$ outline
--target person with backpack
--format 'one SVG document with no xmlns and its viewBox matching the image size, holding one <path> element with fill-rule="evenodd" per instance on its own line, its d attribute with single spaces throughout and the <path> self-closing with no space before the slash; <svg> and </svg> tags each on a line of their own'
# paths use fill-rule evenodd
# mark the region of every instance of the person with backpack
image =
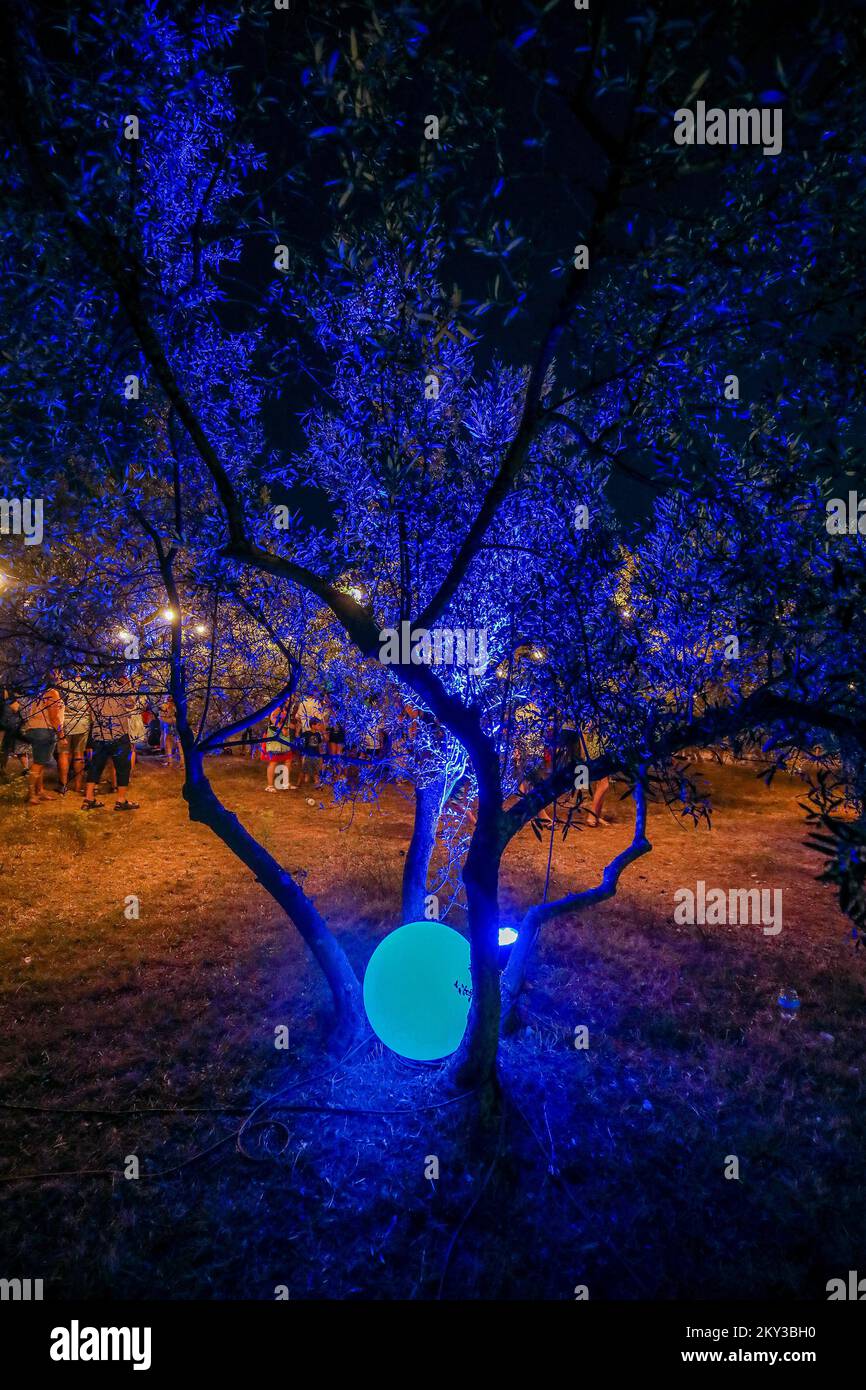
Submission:
<svg viewBox="0 0 866 1390">
<path fill-rule="evenodd" d="M 20 692 L 11 687 L 3 686 L 0 701 L 0 776 L 5 777 L 9 756 L 21 756 L 16 754 L 24 721 L 21 709 L 21 697 Z M 25 766 L 22 770 L 27 771 Z"/>
<path fill-rule="evenodd" d="M 146 744 L 146 751 L 153 755 L 158 754 L 161 750 L 162 733 L 160 720 L 146 702 L 142 710 L 142 717 L 146 730 L 145 738 Z"/>
</svg>

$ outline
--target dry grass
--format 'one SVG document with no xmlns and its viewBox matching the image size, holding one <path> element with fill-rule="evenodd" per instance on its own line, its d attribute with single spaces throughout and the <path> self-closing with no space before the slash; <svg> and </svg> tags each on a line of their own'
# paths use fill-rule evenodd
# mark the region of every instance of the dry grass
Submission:
<svg viewBox="0 0 866 1390">
<path fill-rule="evenodd" d="M 437 1072 L 401 1063 L 369 1043 L 339 1066 L 322 1053 L 328 995 L 297 939 L 268 898 L 207 830 L 188 824 L 177 772 L 144 766 L 137 777 L 138 815 L 80 814 L 77 798 L 26 809 L 17 785 L 0 789 L 0 1016 L 2 1097 L 7 1104 L 111 1110 L 177 1106 L 178 1114 L 72 1116 L 0 1110 L 0 1174 L 110 1169 L 117 1175 L 2 1183 L 1 1275 L 45 1278 L 48 1297 L 271 1297 L 280 1283 L 300 1298 L 419 1298 L 444 1297 L 569 1299 L 580 1282 L 596 1297 L 822 1297 L 826 1279 L 862 1265 L 864 1228 L 864 976 L 831 893 L 814 882 L 817 860 L 803 848 L 798 786 L 779 782 L 769 793 L 743 768 L 711 769 L 716 814 L 712 831 L 683 828 L 661 807 L 650 813 L 655 852 L 628 870 L 618 897 L 585 917 L 551 924 L 533 968 L 524 1031 L 503 1047 L 503 1115 L 484 1126 L 466 1102 L 446 1103 Z M 218 791 L 292 871 L 306 870 L 306 886 L 333 924 L 360 975 L 375 943 L 396 921 L 410 808 L 394 793 L 378 808 L 307 807 L 300 795 L 265 796 L 260 766 L 224 758 L 211 764 Z M 723 887 L 783 886 L 786 927 L 776 938 L 749 927 L 675 927 L 672 892 L 700 878 Z M 593 881 L 606 857 L 628 838 L 627 807 L 613 807 L 618 824 L 556 844 L 552 892 Z M 526 832 L 506 856 L 505 912 L 516 914 L 542 885 L 547 849 Z M 183 1114 L 182 1107 L 248 1109 L 287 1086 L 284 1103 L 405 1113 L 357 1115 L 265 1107 L 237 1150 L 238 1114 Z M 774 1001 L 781 985 L 796 987 L 804 1004 L 795 1023 L 783 1023 Z M 274 1050 L 274 1027 L 289 1024 L 290 1050 Z M 139 1157 L 143 1181 L 120 1176 L 130 1154 Z M 590 1027 L 589 1051 L 571 1045 L 576 1024 Z M 740 1181 L 722 1177 L 727 1154 L 740 1157 Z M 128 893 L 141 898 L 140 920 L 123 917 Z M 425 1158 L 439 1156 L 440 1182 L 424 1179 Z"/>
</svg>

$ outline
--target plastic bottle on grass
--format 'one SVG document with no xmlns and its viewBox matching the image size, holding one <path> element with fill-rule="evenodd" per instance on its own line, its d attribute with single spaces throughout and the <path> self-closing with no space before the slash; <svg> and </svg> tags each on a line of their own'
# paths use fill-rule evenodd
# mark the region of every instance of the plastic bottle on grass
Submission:
<svg viewBox="0 0 866 1390">
<path fill-rule="evenodd" d="M 800 1007 L 800 1000 L 797 991 L 792 989 L 784 988 L 780 991 L 777 1002 L 779 1006 L 782 1018 L 786 1021 L 791 1021 L 797 1017 Z"/>
</svg>

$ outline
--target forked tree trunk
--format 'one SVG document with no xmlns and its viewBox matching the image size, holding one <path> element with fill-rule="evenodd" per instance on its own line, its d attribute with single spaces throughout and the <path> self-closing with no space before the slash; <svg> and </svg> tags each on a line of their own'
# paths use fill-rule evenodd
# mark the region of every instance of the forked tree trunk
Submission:
<svg viewBox="0 0 866 1390">
<path fill-rule="evenodd" d="M 364 1030 L 365 1017 L 361 987 L 345 953 L 312 902 L 285 869 L 246 829 L 235 815 L 219 800 L 204 770 L 203 757 L 189 723 L 186 684 L 179 622 L 171 625 L 170 690 L 176 708 L 178 733 L 185 759 L 184 797 L 188 803 L 190 819 L 207 825 L 221 840 L 253 873 L 256 879 L 280 906 L 295 926 L 324 973 L 332 994 L 335 1008 L 335 1040 L 340 1046 L 352 1041 Z M 172 554 L 167 557 L 157 537 L 155 543 L 168 598 L 174 612 L 180 612 L 180 603 L 172 568 Z"/>
</svg>

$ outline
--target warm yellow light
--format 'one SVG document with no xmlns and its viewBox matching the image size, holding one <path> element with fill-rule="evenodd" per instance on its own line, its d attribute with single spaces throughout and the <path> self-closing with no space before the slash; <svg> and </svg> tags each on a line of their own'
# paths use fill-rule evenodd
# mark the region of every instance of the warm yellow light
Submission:
<svg viewBox="0 0 866 1390">
<path fill-rule="evenodd" d="M 197 635 L 205 635 L 207 631 L 206 625 L 202 624 L 197 624 L 194 629 Z"/>
<path fill-rule="evenodd" d="M 166 608 L 162 614 L 163 618 L 167 621 L 172 621 L 175 619 L 175 615 L 174 610 L 170 608 Z"/>
<path fill-rule="evenodd" d="M 127 642 L 131 640 L 131 633 L 130 633 L 124 629 L 120 629 L 117 634 L 118 638 L 123 641 Z"/>
</svg>

